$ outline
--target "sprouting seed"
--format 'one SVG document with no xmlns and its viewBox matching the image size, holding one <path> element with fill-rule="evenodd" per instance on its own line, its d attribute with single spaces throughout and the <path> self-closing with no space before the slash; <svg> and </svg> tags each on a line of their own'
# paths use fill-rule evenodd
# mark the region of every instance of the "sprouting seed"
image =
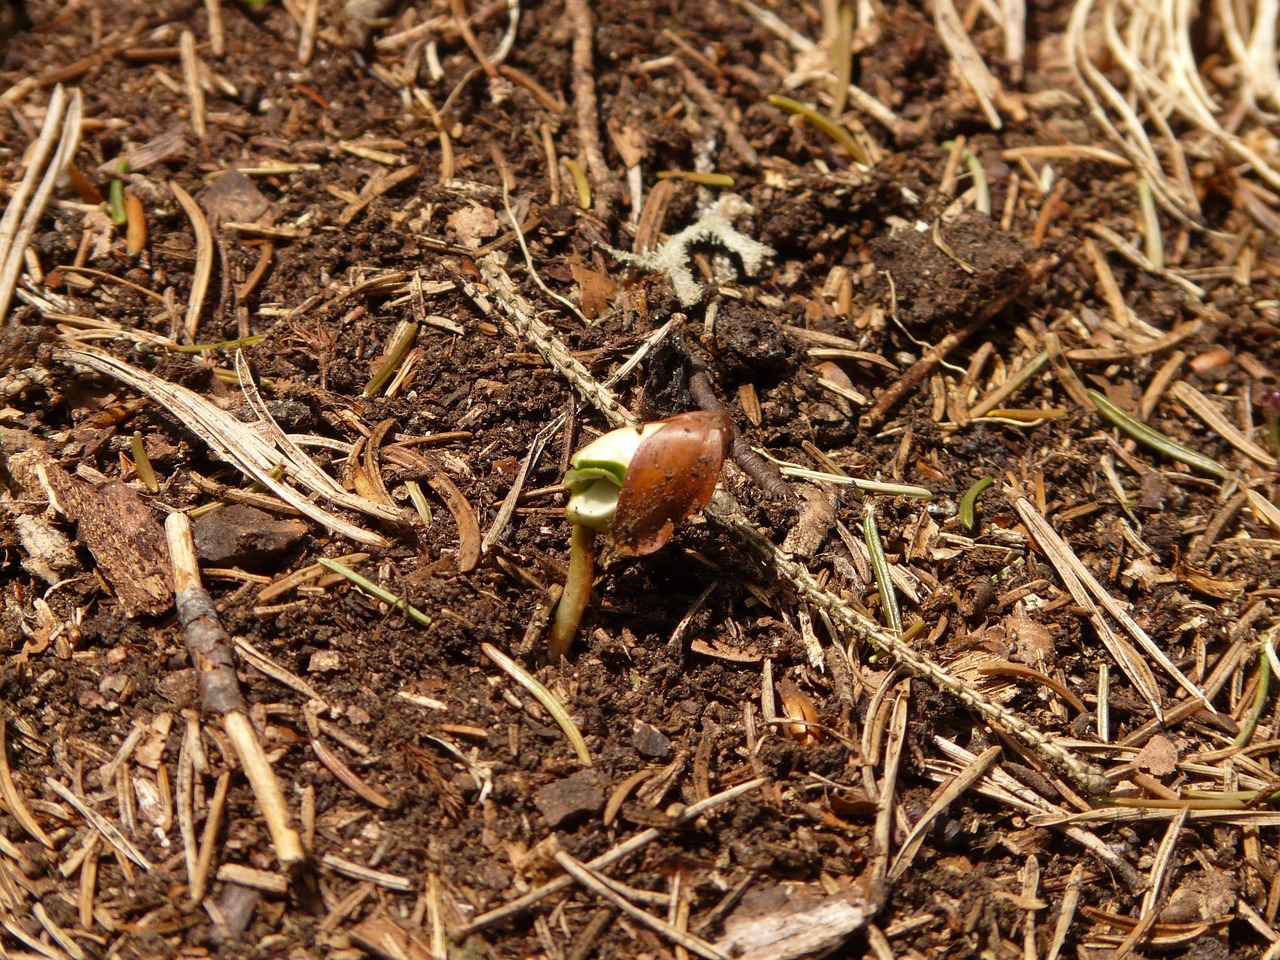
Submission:
<svg viewBox="0 0 1280 960">
<path fill-rule="evenodd" d="M 659 550 L 673 535 L 676 525 L 706 506 L 712 496 L 732 440 L 732 425 L 727 415 L 694 410 L 638 427 L 624 427 L 605 434 L 575 453 L 563 481 L 570 495 L 565 514 L 572 526 L 569 569 L 548 642 L 548 652 L 553 662 L 567 653 L 588 602 L 595 569 L 595 532 L 607 531 L 618 555 L 643 556 Z"/>
</svg>

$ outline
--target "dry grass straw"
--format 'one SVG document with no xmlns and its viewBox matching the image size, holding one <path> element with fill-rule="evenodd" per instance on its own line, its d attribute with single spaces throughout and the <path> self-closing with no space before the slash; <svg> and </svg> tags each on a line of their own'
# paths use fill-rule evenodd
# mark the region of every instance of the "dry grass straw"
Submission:
<svg viewBox="0 0 1280 960">
<path fill-rule="evenodd" d="M 760 24 L 786 42 L 798 53 L 809 53 L 817 47 L 814 41 L 794 30 L 780 18 L 749 0 L 734 0 L 737 4 Z M 903 132 L 906 124 L 891 109 L 866 91 L 854 84 L 849 84 L 846 91 L 847 100 L 851 105 L 874 119 L 896 136 Z M 835 79 L 834 73 L 826 73 L 828 84 Z"/>
<path fill-rule="evenodd" d="M 180 36 L 180 55 L 185 89 L 188 97 L 190 121 L 194 132 L 202 142 L 207 141 L 207 118 L 204 91 L 201 81 L 201 66 L 197 52 L 195 38 L 192 30 L 184 30 Z"/>
<path fill-rule="evenodd" d="M 1029 500 L 1020 497 L 1015 503 L 1015 508 L 1078 604 L 1087 610 L 1102 641 L 1152 708 L 1157 717 L 1163 717 L 1159 689 L 1146 659 L 1112 628 L 1102 615 L 1104 610 L 1114 618 L 1142 649 L 1148 657 L 1191 696 L 1203 702 L 1205 708 L 1212 711 L 1204 692 L 1182 673 L 1170 659 L 1117 601 L 1105 589 Z"/>
<path fill-rule="evenodd" d="M 453 931 L 454 940 L 461 941 L 474 933 L 522 914 L 546 898 L 572 885 L 574 877 L 562 875 L 539 886 L 508 903 L 477 916 L 464 926 Z M 732 800 L 752 792 L 768 782 L 767 778 L 759 777 L 726 789 L 706 799 L 689 805 L 673 818 L 672 828 L 693 822 L 699 817 Z M 582 865 L 590 870 L 599 871 L 641 849 L 664 835 L 665 831 L 650 827 L 620 843 Z"/>
<path fill-rule="evenodd" d="M 212 274 L 214 254 L 214 243 L 212 233 L 203 212 L 193 197 L 175 182 L 170 184 L 172 191 L 190 220 L 196 241 L 196 259 L 183 329 L 185 342 L 194 343 L 201 313 Z"/>
<path fill-rule="evenodd" d="M 1072 822 L 1072 814 L 1046 799 L 996 766 L 980 778 L 972 790 L 1009 808 L 1043 818 L 1046 824 L 1053 824 L 1066 836 L 1096 856 L 1134 894 L 1145 889 L 1145 880 L 1126 860 L 1093 831 L 1085 829 Z M 941 782 L 970 768 L 978 760 L 978 756 L 944 737 L 936 736 L 932 740 L 946 759 L 942 761 L 931 760 L 925 765 L 928 775 Z"/>
<path fill-rule="evenodd" d="M 1263 210 L 1254 216 L 1266 229 L 1276 230 L 1276 198 L 1261 186 L 1280 191 L 1280 171 L 1264 157 L 1278 145 L 1273 122 L 1262 111 L 1280 101 L 1276 56 L 1278 3 L 1270 0 L 1247 6 L 1226 2 L 1202 5 L 1186 0 L 1150 4 L 1134 0 L 1077 0 L 1067 29 L 1066 44 L 1069 64 L 1088 108 L 1113 144 L 1121 150 L 1151 187 L 1153 199 L 1168 214 L 1184 224 L 1198 224 L 1201 213 L 1190 166 L 1198 159 L 1214 160 L 1220 147 L 1237 158 L 1243 205 L 1250 210 L 1259 203 Z M 1197 36 L 1219 40 L 1219 48 L 1201 52 L 1200 59 L 1219 59 L 1224 67 L 1203 75 L 1192 49 L 1193 25 Z M 1098 63 L 1103 56 L 1113 59 L 1125 79 L 1119 88 L 1110 82 Z M 1235 18 L 1251 5 L 1252 22 L 1244 23 Z"/>
<path fill-rule="evenodd" d="M 382 520 L 401 521 L 402 512 L 348 492 L 320 468 L 274 421 L 247 374 L 242 357 L 238 357 L 238 368 L 248 401 L 260 418 L 257 429 L 240 421 L 195 392 L 131 366 L 105 353 L 70 347 L 59 351 L 58 359 L 85 366 L 124 382 L 161 405 L 204 441 L 214 453 L 312 520 L 363 545 L 386 547 L 390 541 L 339 516 L 313 502 L 291 483 L 332 504 Z M 282 463 L 286 470 L 284 481 L 273 474 Z M 269 440 L 258 429 L 270 432 Z"/>
<path fill-rule="evenodd" d="M 654 916 L 637 907 L 626 897 L 617 884 L 601 872 L 593 871 L 560 848 L 558 841 L 553 835 L 550 843 L 555 861 L 575 880 L 587 889 L 611 903 L 624 913 L 685 950 L 707 960 L 729 960 L 729 956 L 701 938 L 681 930 L 672 924 Z"/>
<path fill-rule="evenodd" d="M 1164 885 L 1169 876 L 1172 858 L 1182 831 L 1186 824 L 1189 811 L 1185 808 L 1177 812 L 1170 823 L 1154 858 L 1147 889 L 1142 899 L 1138 921 L 1119 947 L 1112 955 L 1112 960 L 1123 960 L 1130 955 L 1138 944 L 1143 941 L 1155 923 Z"/>
<path fill-rule="evenodd" d="M 51 95 L 40 135 L 31 153 L 24 176 L 6 207 L 0 226 L 0 324 L 6 318 L 25 259 L 26 248 L 37 223 L 42 215 L 58 178 L 74 154 L 80 140 L 83 105 L 81 94 L 77 89 L 68 96 L 59 84 Z"/>
<path fill-rule="evenodd" d="M 999 84 L 988 68 L 964 28 L 963 21 L 952 0 L 935 0 L 933 5 L 935 26 L 941 39 L 966 86 L 973 92 L 983 113 L 992 129 L 1000 130 L 1003 124 L 995 103 L 1000 92 Z"/>
</svg>

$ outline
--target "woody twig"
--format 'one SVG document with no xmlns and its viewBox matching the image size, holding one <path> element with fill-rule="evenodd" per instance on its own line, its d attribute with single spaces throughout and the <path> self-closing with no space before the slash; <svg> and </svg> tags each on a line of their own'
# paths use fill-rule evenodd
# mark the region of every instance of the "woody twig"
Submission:
<svg viewBox="0 0 1280 960">
<path fill-rule="evenodd" d="M 264 817 L 278 860 L 290 870 L 305 861 L 305 855 L 297 832 L 290 826 L 288 810 L 280 787 L 248 715 L 246 704 L 239 690 L 231 639 L 220 623 L 212 596 L 203 588 L 188 518 L 183 513 L 172 513 L 165 525 L 174 574 L 175 601 L 187 648 L 197 673 L 203 711 L 221 716 L 225 732 L 232 743 Z"/>
</svg>

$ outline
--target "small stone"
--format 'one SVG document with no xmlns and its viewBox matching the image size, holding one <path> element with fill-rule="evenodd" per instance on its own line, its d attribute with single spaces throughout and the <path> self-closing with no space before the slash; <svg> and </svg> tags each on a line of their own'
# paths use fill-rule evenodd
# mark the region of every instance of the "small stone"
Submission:
<svg viewBox="0 0 1280 960">
<path fill-rule="evenodd" d="M 670 756 L 671 740 L 650 724 L 641 721 L 637 721 L 633 732 L 632 745 L 640 755 L 650 759 L 665 760 Z"/>
<path fill-rule="evenodd" d="M 133 680 L 125 673 L 113 673 L 105 676 L 99 683 L 99 692 L 105 697 L 118 701 L 126 701 L 130 699 L 134 690 Z"/>
<path fill-rule="evenodd" d="M 343 667 L 343 661 L 339 652 L 331 650 L 324 650 L 312 654 L 309 661 L 308 673 L 332 673 L 340 671 Z"/>
<path fill-rule="evenodd" d="M 351 705 L 345 708 L 346 718 L 352 723 L 359 725 L 365 725 L 370 723 L 374 720 L 368 711 L 358 705 Z"/>
<path fill-rule="evenodd" d="M 210 216 L 229 221 L 255 222 L 270 209 L 270 201 L 249 176 L 233 168 L 219 176 L 200 196 L 201 205 Z"/>
<path fill-rule="evenodd" d="M 193 523 L 192 532 L 198 554 L 205 563 L 218 566 L 261 567 L 269 560 L 293 546 L 307 531 L 307 524 L 300 520 L 278 518 L 264 511 L 242 504 L 230 504 L 201 517 Z"/>
<path fill-rule="evenodd" d="M 478 205 L 462 207 L 447 218 L 447 224 L 456 233 L 458 241 L 463 246 L 474 249 L 498 233 L 501 227 L 492 209 Z"/>
<path fill-rule="evenodd" d="M 593 770 L 584 770 L 535 790 L 533 797 L 534 803 L 552 828 L 557 828 L 570 821 L 597 814 L 604 808 L 604 794 L 600 778 Z"/>
</svg>

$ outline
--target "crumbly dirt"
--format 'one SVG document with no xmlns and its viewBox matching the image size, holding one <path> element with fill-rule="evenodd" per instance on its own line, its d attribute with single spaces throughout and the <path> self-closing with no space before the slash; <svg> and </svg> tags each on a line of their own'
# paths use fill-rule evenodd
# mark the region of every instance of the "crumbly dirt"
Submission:
<svg viewBox="0 0 1280 960">
<path fill-rule="evenodd" d="M 1134 174 L 1097 159 L 1059 161 L 1049 199 L 1003 151 L 1028 145 L 1103 142 L 1078 99 L 1031 96 L 1067 88 L 1059 52 L 1064 5 L 1032 4 L 1026 117 L 994 133 L 958 82 L 927 9 L 891 6 L 853 78 L 902 118 L 898 137 L 860 115 L 886 156 L 860 170 L 823 134 L 768 103 L 797 56 L 737 4 L 593 3 L 595 125 L 607 170 L 591 169 L 580 142 L 572 3 L 524 3 L 504 76 L 488 76 L 442 3 L 320 4 L 314 55 L 298 64 L 300 26 L 282 4 L 221 3 L 226 52 L 211 49 L 210 3 L 29 3 L 3 27 L 3 86 L 37 81 L 0 114 L 0 176 L 11 195 L 56 81 L 82 92 L 86 120 L 73 181 L 62 180 L 30 243 L 37 277 L 0 327 L 4 598 L 0 699 L 8 750 L 0 828 L 0 940 L 7 955 L 113 957 L 399 957 L 608 958 L 685 956 L 684 949 L 578 885 L 456 941 L 459 928 L 561 873 L 551 841 L 583 862 L 652 827 L 658 837 L 609 870 L 637 906 L 727 950 L 752 915 L 775 924 L 812 901 L 849 908 L 820 946 L 748 956 L 986 956 L 1107 955 L 1144 919 L 1140 950 L 1190 957 L 1261 956 L 1276 935 L 1275 825 L 1265 801 L 1277 720 L 1267 695 L 1248 757 L 1226 755 L 1254 701 L 1277 589 L 1273 534 L 1240 491 L 1274 499 L 1275 478 L 1165 394 L 1147 423 L 1229 467 L 1225 483 L 1129 440 L 1076 397 L 1055 358 L 984 418 L 968 411 L 1057 339 L 1079 380 L 1133 413 L 1165 364 L 1265 448 L 1264 403 L 1280 322 L 1276 239 L 1234 207 L 1229 186 L 1204 182 L 1206 232 L 1164 222 L 1173 270 L 1202 277 L 1203 299 L 1119 256 L 1089 232 L 1101 223 L 1140 246 Z M 930 501 L 798 480 L 779 498 L 768 462 L 730 463 L 723 482 L 756 528 L 875 620 L 885 611 L 862 548 L 864 515 L 874 515 L 914 648 L 1112 773 L 1117 817 L 1032 816 L 1026 796 L 1067 813 L 1110 807 L 927 680 L 893 673 L 893 659 L 834 625 L 718 525 L 695 518 L 660 553 L 607 566 L 568 660 L 546 664 L 541 639 L 568 555 L 560 479 L 571 452 L 607 425 L 503 313 L 478 307 L 478 258 L 489 255 L 591 375 L 603 381 L 673 315 L 684 319 L 615 390 L 646 421 L 694 407 L 699 370 L 755 451 L 805 468 L 929 489 Z M 307 450 L 350 490 L 369 496 L 364 437 L 402 524 L 342 514 L 390 542 L 370 549 L 287 512 L 224 507 L 201 518 L 206 581 L 226 629 L 280 668 L 272 677 L 241 656 L 240 684 L 310 858 L 285 878 L 251 790 L 215 715 L 203 714 L 182 631 L 166 597 L 153 610 L 122 587 L 169 571 L 158 524 L 248 485 L 180 415 L 60 353 L 71 342 L 108 353 L 252 421 L 229 347 L 179 354 L 156 342 L 220 344 L 251 336 L 243 354 L 283 430 L 339 442 Z M 651 195 L 662 171 L 715 170 L 750 207 L 733 224 L 774 251 L 757 275 L 711 244 L 691 250 L 701 300 L 684 307 L 666 277 L 618 262 L 636 236 L 627 162 Z M 1214 707 L 1118 747 L 1154 715 L 1016 509 L 1025 496 L 1194 684 L 1232 655 Z M 883 877 L 946 778 L 970 765 L 942 753 L 941 737 L 975 754 L 1003 745 L 998 768 L 932 819 L 904 876 Z M 431 618 L 425 627 L 334 574 L 261 598 L 285 574 L 361 550 L 350 566 Z M 594 781 L 553 717 L 485 655 L 484 643 L 512 656 L 566 706 L 591 755 Z M 991 217 L 941 189 L 952 139 L 964 135 L 991 183 Z M 393 395 L 363 395 L 401 322 L 419 319 L 414 367 Z M 1189 789 L 1264 791 L 1248 816 L 1172 820 Z M 144 212 L 148 235 L 137 256 L 98 206 L 118 175 Z M 675 177 L 661 232 L 690 225 L 724 190 Z M 207 115 L 204 140 L 195 134 L 179 50 L 184 29 L 195 34 Z M 94 539 L 84 512 L 116 516 L 107 488 L 154 520 Z M 477 49 L 498 50 L 509 6 L 470 3 Z M 130 861 L 49 784 L 62 785 L 133 844 L 149 866 Z M 512 518 L 477 559 L 475 553 L 544 429 Z M 681 808 L 758 777 L 763 783 L 690 823 L 675 824 Z M 193 903 L 183 808 L 189 841 L 212 851 L 204 903 Z M 81 519 L 55 509 L 33 463 L 78 491 Z M 215 245 L 203 255 L 172 184 L 197 198 Z M 183 327 L 200 258 L 214 261 L 194 338 Z M 775 12 L 806 37 L 820 34 L 818 8 L 780 4 Z M 562 161 L 586 162 L 594 206 L 582 209 L 569 163 L 549 169 L 547 145 Z M 1099 664 L 1110 669 L 1110 746 L 1097 730 Z M 117 158 L 171 134 L 158 159 L 118 174 Z M 796 690 L 822 725 L 815 735 L 771 720 L 794 715 Z M 956 515 L 963 493 L 988 476 L 972 530 Z M 997 32 L 979 23 L 973 37 L 1005 81 Z M 382 42 L 437 16 L 432 45 Z M 1097 257 L 1108 265 L 1132 317 L 1118 322 Z M 223 772 L 232 771 L 221 823 L 203 836 Z M 899 758 L 881 842 L 888 750 Z M 1099 839 L 1130 873 L 1085 849 L 1081 832 Z M 157 475 L 155 490 L 138 475 L 135 437 Z M 1166 712 L 1184 695 L 1155 667 Z M 430 515 L 415 513 L 405 481 L 420 481 Z M 1084 701 L 1081 714 L 1041 679 L 1046 675 Z M 937 344 L 948 344 L 942 364 L 911 374 Z M 901 736 L 891 734 L 893 703 L 908 705 Z M 1154 903 L 1141 888 L 1164 858 Z M 112 574 L 107 554 L 142 564 Z M 409 172 L 384 194 L 369 185 Z"/>
</svg>

